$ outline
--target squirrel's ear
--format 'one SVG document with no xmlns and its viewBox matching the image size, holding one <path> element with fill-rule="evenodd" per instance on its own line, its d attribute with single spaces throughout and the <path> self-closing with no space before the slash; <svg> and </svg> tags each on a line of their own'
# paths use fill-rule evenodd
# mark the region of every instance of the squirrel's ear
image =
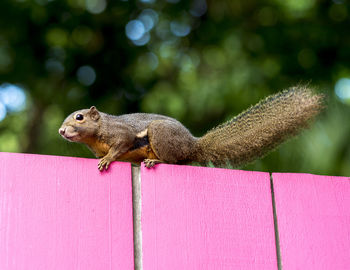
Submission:
<svg viewBox="0 0 350 270">
<path fill-rule="evenodd" d="M 99 119 L 100 115 L 98 111 L 95 106 L 92 106 L 89 111 L 89 113 L 92 119 L 96 121 Z"/>
</svg>

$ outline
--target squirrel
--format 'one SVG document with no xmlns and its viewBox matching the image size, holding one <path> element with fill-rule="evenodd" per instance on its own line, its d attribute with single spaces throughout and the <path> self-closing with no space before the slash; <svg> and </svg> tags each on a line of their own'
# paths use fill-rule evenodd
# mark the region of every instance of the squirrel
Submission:
<svg viewBox="0 0 350 270">
<path fill-rule="evenodd" d="M 309 88 L 302 86 L 297 86 L 269 96 L 232 119 L 207 132 L 204 136 L 198 138 L 193 136 L 187 128 L 174 118 L 156 114 L 136 113 L 114 116 L 98 111 L 94 105 L 89 109 L 83 109 L 72 113 L 64 121 L 59 130 L 61 136 L 70 141 L 86 144 L 100 160 L 97 168 L 101 171 L 108 168 L 112 161 L 126 161 L 138 164 L 144 162 L 145 167 L 150 168 L 159 163 L 186 164 L 194 162 L 205 165 L 211 162 L 215 166 L 222 166 L 229 162 L 235 167 L 246 164 L 262 157 L 278 145 L 308 126 L 310 121 L 323 109 L 323 94 L 315 94 Z"/>
</svg>

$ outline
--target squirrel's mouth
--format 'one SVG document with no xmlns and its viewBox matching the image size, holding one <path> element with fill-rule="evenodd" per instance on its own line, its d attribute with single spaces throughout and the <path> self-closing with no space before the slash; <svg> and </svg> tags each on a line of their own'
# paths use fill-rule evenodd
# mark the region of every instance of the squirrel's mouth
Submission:
<svg viewBox="0 0 350 270">
<path fill-rule="evenodd" d="M 80 135 L 78 134 L 65 134 L 61 136 L 63 137 L 63 138 L 67 140 L 72 142 L 76 142 L 80 140 Z"/>
<path fill-rule="evenodd" d="M 76 134 L 67 132 L 67 129 L 65 128 L 60 128 L 59 130 L 59 134 L 65 139 L 69 141 L 73 141 L 72 142 L 79 140 L 79 134 L 75 133 Z"/>
<path fill-rule="evenodd" d="M 78 137 L 76 136 L 74 136 L 62 135 L 62 137 L 69 141 L 76 141 L 74 140 Z"/>
</svg>

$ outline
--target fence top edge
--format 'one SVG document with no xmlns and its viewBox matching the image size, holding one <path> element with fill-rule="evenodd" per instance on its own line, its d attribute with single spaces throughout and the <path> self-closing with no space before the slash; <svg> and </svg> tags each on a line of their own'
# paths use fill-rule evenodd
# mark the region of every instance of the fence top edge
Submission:
<svg viewBox="0 0 350 270">
<path fill-rule="evenodd" d="M 180 167 L 183 169 L 190 168 L 193 170 L 209 170 L 207 171 L 214 170 L 231 172 L 244 173 L 251 173 L 263 175 L 269 174 L 272 178 L 276 177 L 285 176 L 306 176 L 313 177 L 311 176 L 323 177 L 327 178 L 332 177 L 339 179 L 350 180 L 350 177 L 346 176 L 322 175 L 310 173 L 298 172 L 276 172 L 254 171 L 250 171 L 238 169 L 221 168 L 207 167 L 195 166 L 187 165 L 165 164 L 156 164 L 157 167 L 150 170 L 154 170 L 158 167 L 162 169 L 167 168 L 173 168 Z M 57 158 L 68 159 L 81 161 L 82 160 L 97 160 L 96 158 L 75 157 L 69 156 L 54 155 L 42 154 L 22 153 L 14 152 L 0 152 L 0 156 L 6 156 L 13 157 L 18 156 L 33 157 L 40 156 L 38 157 Z M 141 168 L 141 173 L 147 172 L 149 169 L 145 168 L 142 162 L 140 166 Z M 123 164 L 127 163 L 134 167 L 140 167 L 138 166 L 132 165 L 128 162 L 117 161 L 116 164 Z"/>
</svg>

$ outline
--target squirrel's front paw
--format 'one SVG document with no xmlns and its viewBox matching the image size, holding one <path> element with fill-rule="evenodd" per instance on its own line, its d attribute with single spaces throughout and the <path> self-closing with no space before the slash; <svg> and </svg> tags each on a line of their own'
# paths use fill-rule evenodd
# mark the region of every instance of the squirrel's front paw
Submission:
<svg viewBox="0 0 350 270">
<path fill-rule="evenodd" d="M 98 169 L 101 171 L 103 171 L 104 167 L 106 171 L 107 170 L 109 166 L 112 161 L 108 158 L 107 157 L 103 157 L 100 161 L 98 165 Z"/>
</svg>

